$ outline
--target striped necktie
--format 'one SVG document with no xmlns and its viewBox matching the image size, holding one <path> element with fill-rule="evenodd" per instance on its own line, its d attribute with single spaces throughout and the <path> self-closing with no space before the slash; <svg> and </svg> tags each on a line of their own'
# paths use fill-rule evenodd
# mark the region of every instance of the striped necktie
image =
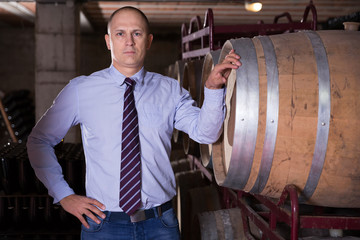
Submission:
<svg viewBox="0 0 360 240">
<path fill-rule="evenodd" d="M 123 120 L 122 125 L 122 146 L 121 159 L 120 182 L 120 198 L 119 205 L 128 215 L 132 215 L 140 206 L 141 200 L 141 179 L 140 172 L 141 166 L 140 161 L 140 146 L 138 126 L 138 120 L 133 91 L 133 86 L 135 82 L 129 78 L 125 78 L 125 82 L 127 86 L 125 91 L 124 98 Z"/>
</svg>

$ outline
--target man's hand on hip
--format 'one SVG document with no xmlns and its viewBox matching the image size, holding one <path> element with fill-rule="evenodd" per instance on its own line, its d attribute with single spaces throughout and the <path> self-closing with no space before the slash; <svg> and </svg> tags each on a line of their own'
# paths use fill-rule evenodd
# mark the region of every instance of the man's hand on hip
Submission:
<svg viewBox="0 0 360 240">
<path fill-rule="evenodd" d="M 61 205 L 64 209 L 66 211 L 78 218 L 83 225 L 87 228 L 89 228 L 89 225 L 83 215 L 85 215 L 92 219 L 94 221 L 99 224 L 100 220 L 93 214 L 95 214 L 101 217 L 101 218 L 105 218 L 105 214 L 101 211 L 100 212 L 99 208 L 105 210 L 105 205 L 104 205 L 100 202 L 94 199 L 83 196 L 72 194 L 62 199 L 60 202 Z"/>
</svg>

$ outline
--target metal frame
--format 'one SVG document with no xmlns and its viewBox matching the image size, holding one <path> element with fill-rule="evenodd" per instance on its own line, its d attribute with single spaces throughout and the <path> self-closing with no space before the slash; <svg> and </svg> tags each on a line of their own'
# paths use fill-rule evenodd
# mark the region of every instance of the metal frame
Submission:
<svg viewBox="0 0 360 240">
<path fill-rule="evenodd" d="M 290 14 L 286 12 L 275 17 L 273 24 L 266 24 L 262 21 L 260 21 L 256 24 L 247 24 L 231 25 L 215 26 L 214 21 L 213 12 L 211 8 L 206 11 L 203 26 L 201 29 L 201 20 L 199 16 L 195 16 L 190 20 L 189 29 L 185 23 L 182 24 L 181 31 L 182 60 L 183 59 L 195 58 L 204 56 L 209 52 L 221 48 L 221 46 L 227 39 L 238 37 L 251 37 L 259 35 L 267 35 L 283 33 L 287 31 L 292 32 L 299 30 L 316 30 L 317 26 L 317 11 L 311 0 L 305 9 L 302 20 L 298 22 L 293 22 Z M 288 23 L 278 23 L 278 20 L 283 17 L 287 17 Z M 193 48 L 194 42 L 196 41 L 200 41 L 200 48 Z M 308 15 L 311 10 L 312 16 L 312 22 L 307 22 Z M 192 30 L 195 23 L 197 27 L 196 31 Z"/>
<path fill-rule="evenodd" d="M 298 194 L 299 190 L 293 185 L 286 185 L 280 198 L 275 200 L 259 194 L 255 194 L 223 187 L 219 187 L 223 208 L 241 208 L 243 228 L 245 234 L 248 239 L 255 239 L 250 230 L 249 220 L 251 220 L 262 233 L 262 239 L 279 240 L 291 239 L 292 240 L 297 240 L 299 236 L 299 230 L 307 228 L 312 229 L 330 229 L 353 230 L 360 230 L 360 209 L 350 209 L 354 212 L 358 212 L 358 216 L 348 216 L 336 214 L 331 214 L 325 213 L 327 207 L 316 206 L 316 212 L 311 215 L 302 214 L 300 210 L 305 205 L 299 205 L 299 198 Z M 208 179 L 213 182 L 215 181 L 213 174 L 206 168 L 202 165 L 200 160 L 193 156 L 188 155 L 188 159 L 191 163 L 192 167 L 201 170 Z M 283 237 L 277 232 L 277 223 L 285 223 L 290 229 L 290 236 Z M 260 204 L 267 211 L 261 210 L 255 210 L 248 202 Z"/>
</svg>

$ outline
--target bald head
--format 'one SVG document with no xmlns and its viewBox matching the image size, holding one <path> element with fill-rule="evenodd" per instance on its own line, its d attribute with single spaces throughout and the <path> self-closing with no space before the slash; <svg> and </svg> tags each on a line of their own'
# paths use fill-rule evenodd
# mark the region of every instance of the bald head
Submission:
<svg viewBox="0 0 360 240">
<path fill-rule="evenodd" d="M 140 18 L 144 21 L 146 33 L 149 34 L 150 34 L 150 24 L 146 16 L 142 11 L 137 8 L 130 6 L 126 6 L 121 8 L 120 8 L 113 12 L 108 21 L 107 28 L 108 34 L 110 31 L 110 26 L 113 19 L 115 15 L 119 14 L 124 11 L 132 11 L 142 17 Z"/>
</svg>

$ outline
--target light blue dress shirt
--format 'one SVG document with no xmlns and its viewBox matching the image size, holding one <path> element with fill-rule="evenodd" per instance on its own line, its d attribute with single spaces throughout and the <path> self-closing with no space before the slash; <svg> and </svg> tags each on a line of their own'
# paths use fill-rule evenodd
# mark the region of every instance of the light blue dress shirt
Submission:
<svg viewBox="0 0 360 240">
<path fill-rule="evenodd" d="M 86 161 L 86 195 L 105 204 L 107 211 L 123 211 L 119 206 L 119 189 L 121 150 L 123 96 L 126 87 L 124 83 L 125 76 L 120 73 L 112 64 L 109 68 L 94 73 L 89 76 L 80 76 L 70 81 L 58 95 L 51 106 L 35 126 L 28 139 L 27 145 L 29 158 L 37 176 L 47 188 L 55 203 L 74 192 L 64 179 L 61 168 L 54 153 L 53 147 L 61 141 L 71 126 L 80 124 L 82 139 Z M 141 152 L 142 190 L 142 207 L 147 209 L 161 204 L 171 199 L 176 193 L 175 179 L 169 159 L 171 148 L 171 138 L 174 128 L 187 133 L 191 138 L 200 143 L 207 144 L 215 142 L 219 137 L 225 114 L 224 97 L 224 89 L 214 90 L 205 88 L 205 99 L 201 111 L 196 105 L 187 91 L 181 88 L 176 80 L 156 73 L 148 72 L 143 68 L 131 78 L 137 82 L 134 89 L 134 95 L 138 114 Z"/>
</svg>

